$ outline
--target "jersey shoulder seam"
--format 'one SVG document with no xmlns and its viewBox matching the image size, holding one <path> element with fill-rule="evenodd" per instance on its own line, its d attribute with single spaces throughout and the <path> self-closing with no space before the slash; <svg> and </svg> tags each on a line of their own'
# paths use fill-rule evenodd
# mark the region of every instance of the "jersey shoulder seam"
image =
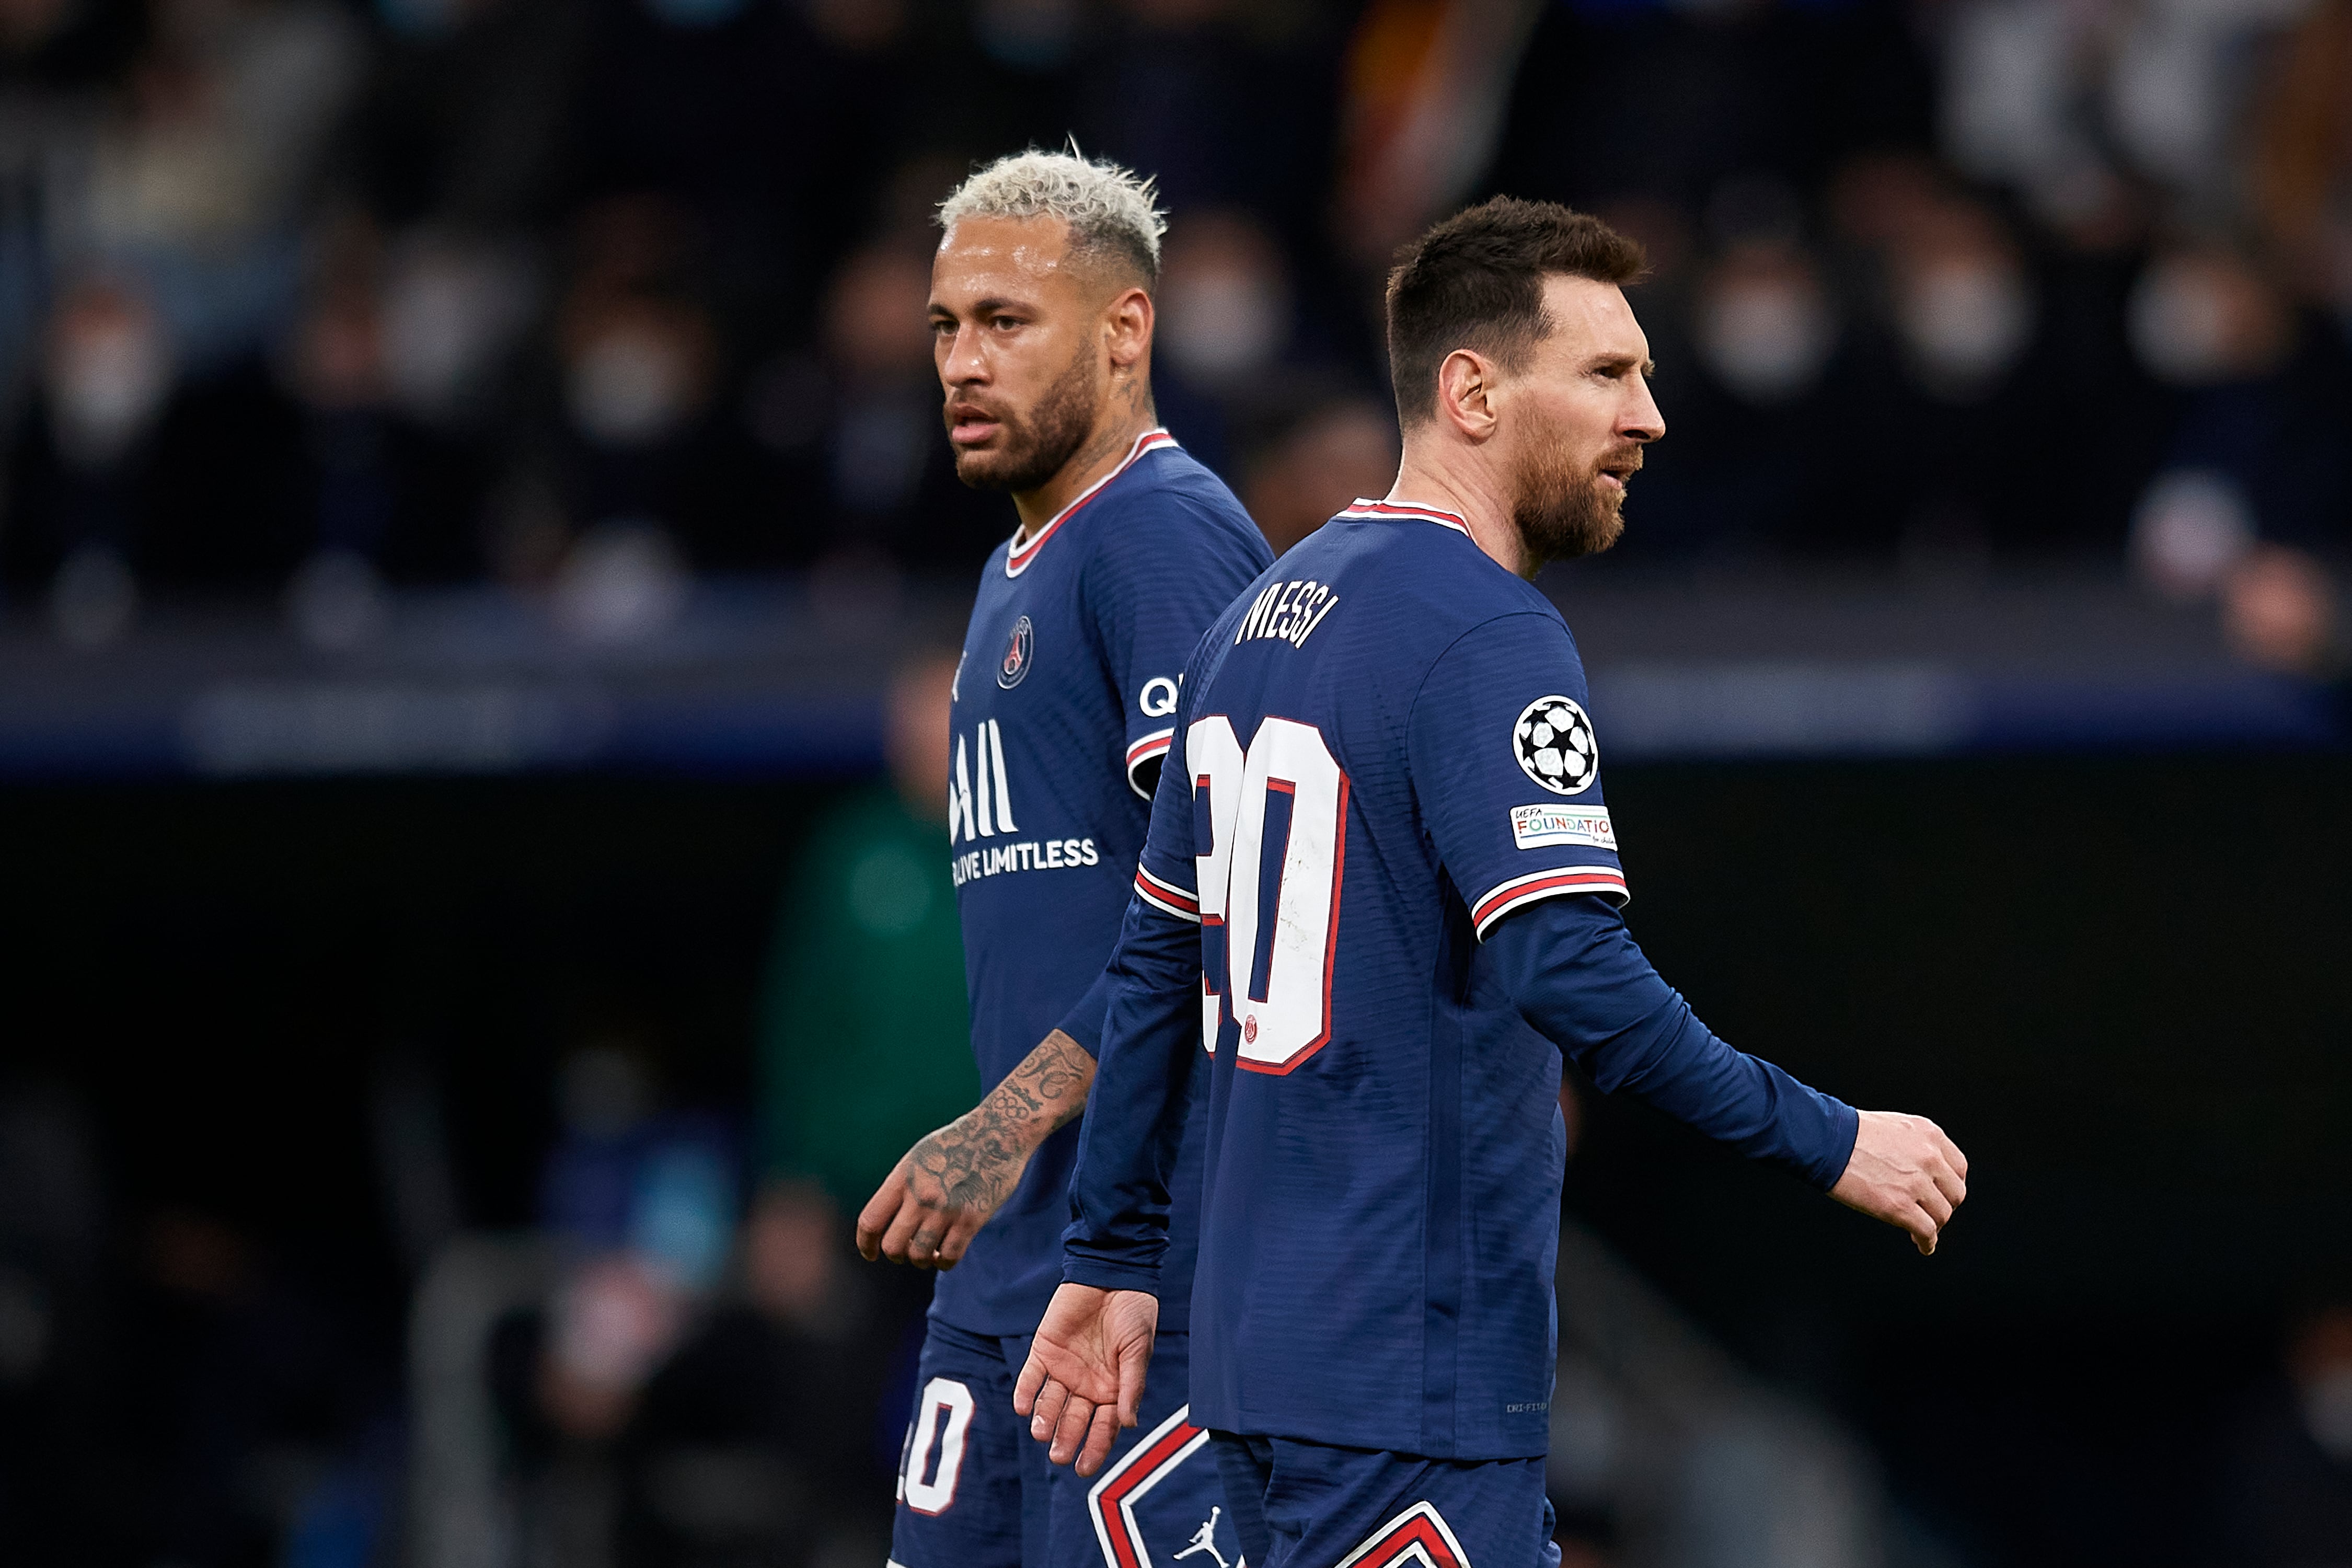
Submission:
<svg viewBox="0 0 2352 1568">
<path fill-rule="evenodd" d="M 1235 499 L 1233 509 L 1241 515 L 1237 518 L 1171 485 L 1160 487 L 1156 491 L 1131 492 L 1123 498 L 1126 507 L 1112 506 L 1096 519 L 1098 526 L 1088 531 L 1081 551 L 1080 572 L 1106 552 L 1108 539 L 1125 531 L 1116 526 L 1106 528 L 1098 525 L 1105 521 L 1117 522 L 1119 510 L 1132 510 L 1144 495 L 1152 495 L 1189 514 L 1191 521 L 1213 527 L 1246 521 L 1247 515 Z M 1247 523 L 1254 531 L 1255 524 Z"/>
<path fill-rule="evenodd" d="M 1499 622 L 1522 616 L 1554 619 L 1569 637 L 1571 654 L 1580 662 L 1580 655 L 1563 619 L 1553 607 L 1551 616 L 1546 617 L 1542 609 L 1529 607 L 1501 612 L 1486 616 L 1464 628 L 1446 643 L 1426 664 L 1407 708 L 1408 727 L 1424 692 L 1427 680 L 1437 666 L 1459 643 L 1476 632 Z"/>
</svg>

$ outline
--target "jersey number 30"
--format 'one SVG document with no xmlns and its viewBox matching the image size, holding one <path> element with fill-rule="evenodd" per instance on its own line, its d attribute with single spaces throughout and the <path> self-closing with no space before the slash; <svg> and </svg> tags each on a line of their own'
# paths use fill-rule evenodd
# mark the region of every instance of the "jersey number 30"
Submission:
<svg viewBox="0 0 2352 1568">
<path fill-rule="evenodd" d="M 1265 718 L 1245 754 L 1227 717 L 1216 715 L 1195 721 L 1187 731 L 1185 758 L 1194 780 L 1196 867 L 1203 931 L 1203 1037 L 1213 1051 L 1227 1017 L 1237 1022 L 1236 1066 L 1244 1070 L 1286 1074 L 1328 1041 L 1331 1026 L 1331 973 L 1340 901 L 1349 782 L 1315 727 L 1286 719 Z"/>
</svg>

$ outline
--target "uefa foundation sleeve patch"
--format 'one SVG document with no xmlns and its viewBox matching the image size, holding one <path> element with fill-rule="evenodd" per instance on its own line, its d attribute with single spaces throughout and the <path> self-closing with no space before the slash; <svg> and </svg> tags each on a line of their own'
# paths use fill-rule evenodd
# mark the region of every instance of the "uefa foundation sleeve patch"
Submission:
<svg viewBox="0 0 2352 1568">
<path fill-rule="evenodd" d="M 1514 845 L 1522 851 L 1549 846 L 1582 845 L 1616 851 L 1617 844 L 1608 810 L 1604 807 L 1570 808 L 1531 805 L 1513 808 L 1510 814 Z"/>
</svg>

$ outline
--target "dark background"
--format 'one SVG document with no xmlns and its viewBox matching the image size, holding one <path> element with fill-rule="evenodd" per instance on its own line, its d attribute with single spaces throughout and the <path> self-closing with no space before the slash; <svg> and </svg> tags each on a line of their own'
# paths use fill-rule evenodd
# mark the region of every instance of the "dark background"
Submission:
<svg viewBox="0 0 2352 1568">
<path fill-rule="evenodd" d="M 1637 1109 L 1591 1102 L 1566 1200 L 1765 1376 L 1852 1417 L 1878 1446 L 1899 1500 L 1975 1556 L 2018 1563 L 2209 1562 L 2213 1454 L 2245 1392 L 2271 1374 L 2281 1312 L 2331 1279 L 2352 1237 L 2338 1154 L 2352 1129 L 2347 936 L 2352 936 L 2352 765 L 2338 756 L 2158 756 L 1620 767 L 1611 790 L 1638 892 L 1629 918 L 1650 954 L 1720 1033 L 1860 1103 L 1933 1113 L 1971 1155 L 1971 1200 L 1937 1256 L 1707 1148 Z M 3 806 L 15 848 L 0 900 L 17 1072 L 71 1087 L 91 1110 L 116 1210 L 195 1204 L 247 1227 L 306 1291 L 334 1302 L 352 1381 L 396 1383 L 402 1268 L 371 1152 L 370 1079 L 389 1059 L 424 1060 L 444 1086 L 467 1219 L 488 1226 L 528 1221 L 553 1063 L 586 1011 L 642 1017 L 672 1086 L 694 1099 L 740 1100 L 761 948 L 790 850 L 820 787 L 556 780 L 10 791 Z M 106 1458 L 66 1448 L 46 1458 L 68 1472 Z"/>
</svg>

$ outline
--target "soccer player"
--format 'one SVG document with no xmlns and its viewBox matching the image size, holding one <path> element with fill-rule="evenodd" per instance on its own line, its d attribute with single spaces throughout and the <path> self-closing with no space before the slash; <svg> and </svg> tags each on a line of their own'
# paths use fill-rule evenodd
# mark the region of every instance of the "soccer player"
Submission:
<svg viewBox="0 0 2352 1568">
<path fill-rule="evenodd" d="M 1117 982 L 1073 1189 L 1064 1275 L 1015 1393 L 1054 1459 L 1087 1472 L 1134 1411 L 1163 1297 L 1171 1185 L 1196 1061 L 1212 1062 L 1206 1179 L 1191 1315 L 1191 1418 L 1210 1429 L 1250 1568 L 1557 1563 L 1542 1481 L 1555 1361 L 1552 1290 L 1564 1140 L 1556 1098 L 1566 1052 L 1606 1091 L 1625 1091 L 1911 1234 L 1926 1253 L 1965 1194 L 1962 1154 L 1926 1120 L 1851 1109 L 1714 1037 L 1633 944 L 1619 913 L 1626 894 L 1579 655 L 1559 613 L 1528 581 L 1544 562 L 1602 550 L 1618 537 L 1625 487 L 1664 426 L 1647 386 L 1648 346 L 1621 289 L 1641 271 L 1640 249 L 1596 220 L 1555 205 L 1498 199 L 1437 226 L 1411 247 L 1388 285 L 1390 352 L 1405 455 L 1389 500 L 1360 501 L 1290 552 L 1214 623 L 1187 668 L 1166 770 L 1113 969 Z"/>
<path fill-rule="evenodd" d="M 1058 1277 L 1076 1119 L 1086 1103 L 1108 993 L 1106 967 L 1132 882 L 1187 659 L 1207 625 L 1272 558 L 1265 542 L 1230 491 L 1156 425 L 1149 376 L 1162 220 L 1150 183 L 1109 163 L 1032 152 L 982 168 L 942 204 L 929 308 L 948 434 L 964 483 L 1011 493 L 1021 526 L 984 567 L 953 689 L 948 816 L 977 1060 L 988 1092 L 976 1109 L 917 1142 L 866 1205 L 856 1228 L 864 1254 L 940 1269 L 899 1483 L 892 1561 L 905 1568 L 1064 1568 L 1087 1562 L 1135 1568 L 1197 1540 L 1205 1523 L 1230 1559 L 1234 1534 L 1204 1433 L 1186 1420 L 1186 1343 L 1181 1312 L 1166 1321 L 1138 1436 L 1094 1486 L 1048 1466 L 1012 1411 L 1012 1383 Z M 1189 1268 L 1192 1207 L 1179 1205 L 1171 1277 Z M 1198 1192 L 1198 1135 L 1176 1159 Z"/>
</svg>

